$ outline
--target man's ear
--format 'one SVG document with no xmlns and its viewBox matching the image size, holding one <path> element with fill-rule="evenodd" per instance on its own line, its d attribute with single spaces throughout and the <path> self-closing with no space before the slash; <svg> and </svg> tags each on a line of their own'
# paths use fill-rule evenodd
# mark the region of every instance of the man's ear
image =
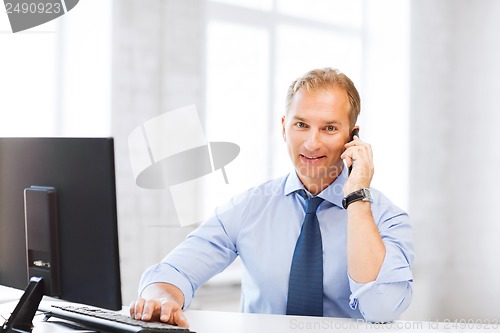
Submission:
<svg viewBox="0 0 500 333">
<path fill-rule="evenodd" d="M 357 126 L 354 126 L 352 131 L 351 133 L 351 137 L 356 136 L 359 138 L 359 126 L 355 125 Z"/>
<path fill-rule="evenodd" d="M 286 138 L 285 125 L 285 116 L 282 116 L 282 136 L 284 141 L 286 142 Z"/>
</svg>

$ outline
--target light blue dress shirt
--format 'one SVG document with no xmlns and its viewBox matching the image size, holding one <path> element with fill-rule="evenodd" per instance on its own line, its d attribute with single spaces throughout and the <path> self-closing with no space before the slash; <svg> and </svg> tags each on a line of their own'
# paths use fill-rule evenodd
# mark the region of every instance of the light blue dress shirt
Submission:
<svg viewBox="0 0 500 333">
<path fill-rule="evenodd" d="M 159 263 L 151 267 L 143 274 L 139 288 L 139 293 L 149 284 L 157 282 L 167 282 L 175 285 L 181 289 L 185 298 L 185 308 L 189 307 L 197 288 L 216 274 L 222 271 L 240 255 L 243 268 L 241 290 L 241 310 L 245 312 L 280 314 L 286 313 L 289 274 L 294 250 L 305 214 L 305 199 L 297 192 L 305 188 L 294 171 L 289 175 L 270 181 L 242 193 L 216 209 L 215 214 L 204 222 Z M 333 183 L 318 195 L 324 199 L 318 209 L 317 214 L 322 235 L 324 258 L 324 316 L 333 317 L 360 318 L 376 322 L 396 320 L 409 305 L 412 297 L 412 264 L 414 256 L 411 224 L 407 214 L 393 204 L 379 191 L 372 189 L 373 202 L 370 207 L 386 248 L 385 259 L 376 280 L 366 284 L 358 284 L 349 277 L 347 269 L 346 239 L 347 229 L 347 212 L 342 206 L 343 186 L 348 176 L 345 169 Z"/>
</svg>

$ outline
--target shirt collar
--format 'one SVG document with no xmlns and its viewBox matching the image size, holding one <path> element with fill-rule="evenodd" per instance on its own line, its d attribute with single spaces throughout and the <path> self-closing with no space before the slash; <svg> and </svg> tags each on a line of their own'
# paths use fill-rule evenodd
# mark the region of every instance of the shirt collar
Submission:
<svg viewBox="0 0 500 333">
<path fill-rule="evenodd" d="M 343 191 L 343 187 L 346 181 L 348 176 L 346 167 L 345 169 L 344 167 L 341 173 L 336 180 L 321 192 L 318 196 L 331 203 L 340 207 L 342 207 Z M 290 194 L 298 191 L 303 190 L 310 195 L 308 191 L 304 187 L 302 183 L 297 175 L 294 169 L 288 176 L 284 188 L 284 193 L 286 196 Z"/>
</svg>

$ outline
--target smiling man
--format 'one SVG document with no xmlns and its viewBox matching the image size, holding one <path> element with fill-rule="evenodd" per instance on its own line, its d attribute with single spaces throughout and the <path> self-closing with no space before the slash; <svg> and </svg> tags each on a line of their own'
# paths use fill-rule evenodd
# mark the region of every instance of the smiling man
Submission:
<svg viewBox="0 0 500 333">
<path fill-rule="evenodd" d="M 197 289 L 210 278 L 224 269 L 239 256 L 243 265 L 241 300 L 241 310 L 246 312 L 355 318 L 363 318 L 369 321 L 385 322 L 397 319 L 410 303 L 412 296 L 412 274 L 413 250 L 412 231 L 407 214 L 393 204 L 380 192 L 370 187 L 374 170 L 371 146 L 354 135 L 359 129 L 355 124 L 360 111 L 360 97 L 352 81 L 337 70 L 327 68 L 311 71 L 294 81 L 288 91 L 285 115 L 282 119 L 283 135 L 294 169 L 291 173 L 248 190 L 221 207 L 183 242 L 160 262 L 147 270 L 143 275 L 139 289 L 139 298 L 130 305 L 130 316 L 144 320 L 159 320 L 183 326 L 189 325 L 182 311 L 189 306 Z"/>
<path fill-rule="evenodd" d="M 287 144 L 288 151 L 297 173 L 302 183 L 312 194 L 316 195 L 329 185 L 340 175 L 343 165 L 341 155 L 345 149 L 345 144 L 351 140 L 351 134 L 354 129 L 350 122 L 351 109 L 346 91 L 339 87 L 312 88 L 312 83 L 302 89 L 295 91 L 296 87 L 289 94 L 289 102 L 286 116 L 282 118 L 284 139 Z M 356 113 L 353 117 L 357 117 Z"/>
</svg>

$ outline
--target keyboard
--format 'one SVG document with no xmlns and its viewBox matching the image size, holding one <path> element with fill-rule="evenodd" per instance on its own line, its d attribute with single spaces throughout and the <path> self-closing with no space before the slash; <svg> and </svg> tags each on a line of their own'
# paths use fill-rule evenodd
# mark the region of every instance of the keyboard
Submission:
<svg viewBox="0 0 500 333">
<path fill-rule="evenodd" d="M 100 332 L 119 333 L 117 332 L 136 333 L 195 333 L 188 329 L 164 323 L 156 322 L 147 322 L 134 319 L 127 315 L 112 311 L 102 309 L 83 306 L 71 306 L 49 305 L 38 309 L 45 314 L 46 318 L 54 317 L 66 320 L 83 325 L 85 328 L 94 329 Z"/>
</svg>

